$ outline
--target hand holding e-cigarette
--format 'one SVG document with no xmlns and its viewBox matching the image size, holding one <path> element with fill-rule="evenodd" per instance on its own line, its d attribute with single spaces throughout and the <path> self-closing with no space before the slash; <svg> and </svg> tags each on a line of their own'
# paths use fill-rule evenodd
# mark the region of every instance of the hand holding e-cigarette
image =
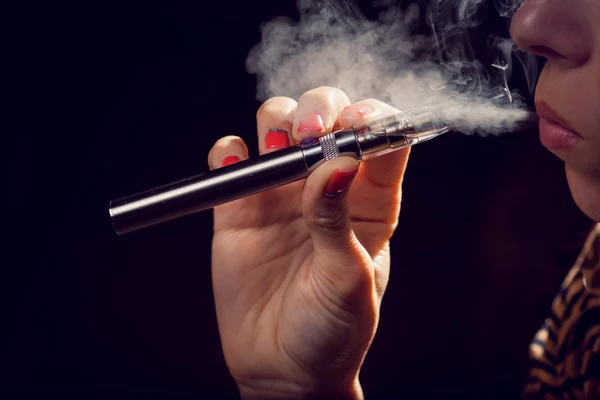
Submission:
<svg viewBox="0 0 600 400">
<path fill-rule="evenodd" d="M 358 369 L 374 335 L 381 297 L 388 279 L 389 263 L 388 241 L 396 225 L 400 204 L 401 184 L 409 152 L 406 148 L 361 162 L 349 157 L 339 157 L 324 163 L 311 173 L 307 179 L 218 206 L 214 210 L 214 233 L 212 263 L 213 284 L 220 332 L 227 363 L 244 396 L 274 394 L 322 393 L 327 399 L 338 396 L 354 397 L 360 389 L 357 379 Z M 306 93 L 298 101 L 281 97 L 268 100 L 256 114 L 260 153 L 270 154 L 294 143 L 322 136 L 339 129 L 363 124 L 398 111 L 378 101 L 367 100 L 352 104 L 342 91 L 330 88 L 320 88 Z M 214 169 L 249 156 L 244 143 L 240 138 L 228 137 L 217 142 L 209 154 L 209 165 Z"/>
</svg>

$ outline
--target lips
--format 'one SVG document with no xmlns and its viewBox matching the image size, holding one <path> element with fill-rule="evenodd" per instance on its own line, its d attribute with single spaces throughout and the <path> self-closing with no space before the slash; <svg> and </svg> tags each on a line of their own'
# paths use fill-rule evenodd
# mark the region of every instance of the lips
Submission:
<svg viewBox="0 0 600 400">
<path fill-rule="evenodd" d="M 540 134 L 540 138 L 543 145 L 550 150 L 565 150 L 577 144 L 582 138 L 555 112 L 545 102 L 541 101 L 536 103 L 536 109 L 540 118 L 539 126 Z"/>
</svg>

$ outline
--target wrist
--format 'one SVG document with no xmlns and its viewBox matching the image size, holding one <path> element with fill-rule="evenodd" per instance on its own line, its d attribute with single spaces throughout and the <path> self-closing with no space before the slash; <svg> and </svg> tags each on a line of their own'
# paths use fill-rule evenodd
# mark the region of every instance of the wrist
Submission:
<svg viewBox="0 0 600 400">
<path fill-rule="evenodd" d="M 238 385 L 241 397 L 245 400 L 264 399 L 279 399 L 283 400 L 308 399 L 349 400 L 364 400 L 362 388 L 357 377 L 356 379 L 349 383 L 334 387 L 308 387 L 293 383 L 280 381 L 276 382 L 248 383 Z"/>
</svg>

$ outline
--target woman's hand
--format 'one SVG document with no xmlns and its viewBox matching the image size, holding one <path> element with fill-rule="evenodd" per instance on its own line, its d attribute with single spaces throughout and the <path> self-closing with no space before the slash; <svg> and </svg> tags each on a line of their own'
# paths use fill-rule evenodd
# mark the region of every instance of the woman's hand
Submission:
<svg viewBox="0 0 600 400">
<path fill-rule="evenodd" d="M 312 396 L 352 398 L 363 397 L 357 375 L 377 328 L 380 303 L 387 284 L 390 264 L 389 240 L 396 227 L 400 206 L 402 180 L 409 152 L 405 149 L 366 161 L 360 167 L 354 159 L 343 157 L 324 163 L 305 180 L 216 207 L 214 215 L 214 233 L 212 259 L 212 273 L 218 321 L 225 360 L 244 398 L 288 398 Z M 260 153 L 268 153 L 306 138 L 322 136 L 332 131 L 366 122 L 398 111 L 375 99 L 352 103 L 343 91 L 323 86 L 305 93 L 297 102 L 290 98 L 278 97 L 267 100 L 256 113 Z M 248 157 L 246 147 L 241 138 L 230 136 L 219 140 L 208 155 L 211 168 L 217 168 Z"/>
</svg>

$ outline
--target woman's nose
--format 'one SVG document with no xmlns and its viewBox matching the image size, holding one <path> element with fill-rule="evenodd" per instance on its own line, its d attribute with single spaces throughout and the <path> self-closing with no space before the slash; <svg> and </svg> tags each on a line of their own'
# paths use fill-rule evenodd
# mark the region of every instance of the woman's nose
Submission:
<svg viewBox="0 0 600 400">
<path fill-rule="evenodd" d="M 576 67 L 586 62 L 591 57 L 592 39 L 581 7 L 575 7 L 575 3 L 582 0 L 527 0 L 520 8 L 514 16 L 511 22 L 511 36 L 518 46 L 525 50 L 545 57 L 551 62 L 558 63 L 571 67 Z"/>
</svg>

